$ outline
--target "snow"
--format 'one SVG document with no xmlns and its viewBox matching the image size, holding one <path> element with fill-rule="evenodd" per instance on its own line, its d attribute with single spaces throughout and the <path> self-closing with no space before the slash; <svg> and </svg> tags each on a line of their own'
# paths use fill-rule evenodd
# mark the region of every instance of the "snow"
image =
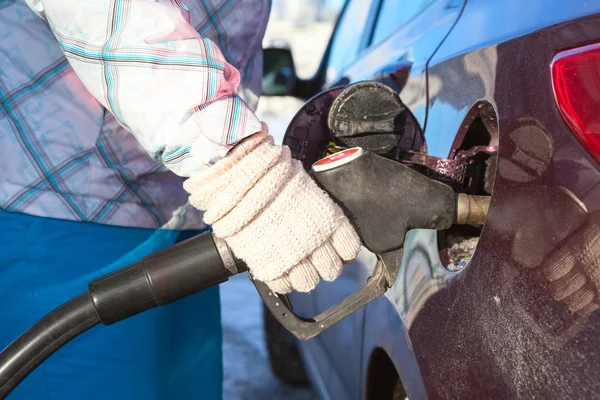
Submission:
<svg viewBox="0 0 600 400">
<path fill-rule="evenodd" d="M 270 369 L 262 324 L 262 301 L 246 274 L 240 274 L 220 286 L 221 294 L 223 332 L 224 373 L 223 399 L 232 400 L 315 400 L 318 398 L 310 388 L 298 388 L 284 384 L 275 377 Z"/>
</svg>

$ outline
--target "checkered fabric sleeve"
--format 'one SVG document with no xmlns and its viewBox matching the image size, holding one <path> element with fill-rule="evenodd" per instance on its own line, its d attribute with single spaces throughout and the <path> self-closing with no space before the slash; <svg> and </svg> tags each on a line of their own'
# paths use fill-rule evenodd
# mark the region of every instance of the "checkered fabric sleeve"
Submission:
<svg viewBox="0 0 600 400">
<path fill-rule="evenodd" d="M 227 62 L 219 48 L 211 41 L 203 37 L 191 26 L 187 9 L 177 0 L 27 0 L 30 7 L 40 16 L 46 19 L 73 69 L 91 94 L 112 113 L 121 125 L 133 134 L 148 153 L 178 175 L 188 177 L 219 161 L 240 140 L 259 131 L 262 126 L 253 112 L 237 94 L 240 77 L 239 72 Z"/>
</svg>

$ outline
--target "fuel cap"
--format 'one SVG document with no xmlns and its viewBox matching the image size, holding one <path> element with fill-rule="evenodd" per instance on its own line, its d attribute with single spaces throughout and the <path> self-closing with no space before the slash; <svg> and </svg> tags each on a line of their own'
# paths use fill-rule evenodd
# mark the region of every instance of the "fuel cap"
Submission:
<svg viewBox="0 0 600 400">
<path fill-rule="evenodd" d="M 360 157 L 365 151 L 360 147 L 355 147 L 338 152 L 337 152 L 322 159 L 313 164 L 312 170 L 316 172 L 320 172 L 332 169 L 348 163 Z"/>
</svg>

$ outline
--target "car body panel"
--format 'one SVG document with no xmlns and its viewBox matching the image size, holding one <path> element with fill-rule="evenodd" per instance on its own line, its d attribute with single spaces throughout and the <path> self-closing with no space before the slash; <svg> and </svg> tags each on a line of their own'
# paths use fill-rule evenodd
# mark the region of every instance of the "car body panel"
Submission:
<svg viewBox="0 0 600 400">
<path fill-rule="evenodd" d="M 336 80 L 345 78 L 350 82 L 371 79 L 380 79 L 401 68 L 407 68 L 408 79 L 396 80 L 394 89 L 398 90 L 404 102 L 411 110 L 422 127 L 425 125 L 427 106 L 427 86 L 425 70 L 428 61 L 458 18 L 462 9 L 464 2 L 455 0 L 437 0 L 428 5 L 426 9 L 409 22 L 380 43 L 370 46 L 359 54 L 359 59 L 343 72 Z"/>
<path fill-rule="evenodd" d="M 476 0 L 473 14 L 465 7 L 465 28 L 462 19 L 431 62 L 429 74 L 451 84 L 431 96 L 429 119 L 426 134 L 429 149 L 437 149 L 439 155 L 447 155 L 451 149 L 451 137 L 458 131 L 466 113 L 477 100 L 485 99 L 493 105 L 499 118 L 499 163 L 489 215 L 474 257 L 466 269 L 431 297 L 416 313 L 417 318 L 410 327 L 410 335 L 430 397 L 437 398 L 564 398 L 581 398 L 600 393 L 600 316 L 597 311 L 587 315 L 564 314 L 564 303 L 551 296 L 541 283 L 531 283 L 551 251 L 564 251 L 565 240 L 600 207 L 600 166 L 573 136 L 555 107 L 550 74 L 550 64 L 557 51 L 600 41 L 600 15 L 594 15 L 541 29 L 539 24 L 513 31 L 518 38 L 446 59 L 444 54 L 457 54 L 456 45 L 469 30 L 474 20 L 487 20 L 482 14 L 483 2 Z M 553 9 L 545 2 L 529 2 L 527 8 L 549 11 L 543 21 L 558 22 L 588 12 L 600 12 L 600 4 L 596 2 L 593 11 L 588 4 L 577 11 L 572 9 L 573 3 L 556 2 Z M 514 1 L 499 8 L 491 7 L 487 21 L 496 20 L 518 6 Z M 432 137 L 446 137 L 443 146 L 432 144 Z M 498 41 L 506 38 L 507 32 L 494 36 Z M 580 203 L 588 209 L 583 215 Z M 570 195 L 561 197 L 560 190 Z M 533 32 L 520 37 L 524 31 Z"/>
<path fill-rule="evenodd" d="M 318 395 L 321 400 L 331 400 L 336 398 L 331 396 L 337 392 L 333 387 L 339 385 L 332 385 L 332 380 L 337 379 L 339 382 L 339 378 L 336 378 L 337 375 L 331 376 L 332 367 L 329 358 L 329 354 L 323 351 L 321 345 L 313 339 L 304 342 L 299 347 L 300 353 L 312 387 Z"/>
<path fill-rule="evenodd" d="M 600 41 L 600 1 L 533 0 L 528 2 L 469 0 L 452 30 L 419 68 L 414 61 L 406 84 L 397 89 L 424 127 L 428 154 L 445 158 L 452 153 L 457 133 L 463 130 L 467 114 L 483 100 L 496 110 L 500 135 L 498 168 L 490 212 L 473 259 L 460 273 L 448 272 L 439 261 L 436 232 L 421 230 L 408 233 L 401 270 L 395 285 L 382 297 L 316 338 L 300 345 L 305 355 L 317 352 L 326 360 L 319 367 L 334 384 L 318 388 L 323 398 L 359 399 L 364 396 L 368 360 L 374 349 L 383 348 L 394 364 L 410 398 L 504 398 L 581 398 L 600 393 L 600 311 L 584 314 L 566 313 L 563 300 L 552 297 L 536 277 L 549 255 L 569 245 L 568 239 L 600 208 L 600 166 L 573 136 L 554 104 L 549 65 L 558 51 Z M 334 283 L 319 285 L 314 294 L 313 311 L 322 310 L 358 289 L 375 266 L 367 253 L 356 263 L 346 267 L 341 278 Z M 382 45 L 387 51 L 372 49 L 364 52 L 365 68 L 362 58 L 346 71 L 351 81 L 375 77 L 392 59 L 420 53 L 404 43 L 392 45 L 403 28 Z M 421 38 L 410 42 L 413 47 L 428 41 Z"/>
<path fill-rule="evenodd" d="M 410 325 L 414 317 L 407 314 L 413 310 L 420 309 L 418 305 L 426 301 L 429 295 L 435 293 L 440 281 L 451 275 L 441 265 L 435 242 L 437 232 L 430 230 L 413 230 L 408 232 L 406 238 L 402 263 L 396 283 L 386 292 L 385 296 L 374 301 L 366 307 L 365 320 L 365 328 L 363 342 L 363 364 L 362 379 L 366 379 L 368 365 L 367 361 L 375 349 L 383 349 L 394 365 L 409 399 L 421 399 L 426 397 L 425 385 L 419 369 L 409 334 Z"/>
<path fill-rule="evenodd" d="M 458 132 L 468 110 L 476 99 L 492 98 L 498 84 L 495 80 L 498 68 L 497 44 L 516 39 L 541 29 L 584 16 L 600 12 L 600 1 L 557 1 L 537 0 L 524 2 L 519 0 L 501 1 L 477 0 L 469 0 L 456 26 L 428 63 L 430 84 L 428 113 L 431 117 L 425 129 L 428 153 L 437 157 L 448 157 L 456 132 Z M 454 63 L 464 63 L 465 74 L 460 81 L 452 72 Z M 540 73 L 549 78 L 548 71 L 549 64 L 537 65 Z M 535 65 L 520 64 L 523 69 L 517 76 L 528 73 L 527 69 Z M 549 43 L 537 45 L 541 47 L 547 46 L 549 51 L 556 52 Z"/>
</svg>

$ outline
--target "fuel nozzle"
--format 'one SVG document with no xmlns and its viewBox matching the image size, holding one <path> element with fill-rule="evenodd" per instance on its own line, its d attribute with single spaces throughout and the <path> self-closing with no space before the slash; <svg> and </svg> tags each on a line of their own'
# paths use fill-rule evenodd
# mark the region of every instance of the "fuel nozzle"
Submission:
<svg viewBox="0 0 600 400">
<path fill-rule="evenodd" d="M 430 229 L 441 230 L 449 228 L 455 223 L 474 224 L 484 222 L 490 198 L 478 198 L 471 196 L 456 195 L 449 186 L 431 179 L 400 163 L 364 150 L 358 146 L 330 155 L 313 164 L 311 170 L 313 177 L 331 196 L 340 206 L 351 221 L 359 234 L 365 247 L 377 255 L 378 261 L 372 274 L 362 288 L 313 318 L 304 318 L 295 314 L 285 299 L 272 292 L 263 282 L 254 282 L 267 307 L 279 322 L 298 338 L 304 340 L 312 338 L 385 293 L 395 282 L 399 272 L 406 233 L 411 229 Z"/>
<path fill-rule="evenodd" d="M 489 197 L 455 194 L 451 187 L 431 179 L 402 164 L 356 147 L 333 154 L 315 163 L 312 168 L 313 176 L 330 194 L 346 212 L 363 240 L 363 244 L 374 253 L 381 254 L 402 248 L 407 230 L 412 229 L 430 229 L 441 230 L 449 228 L 454 224 L 483 224 L 489 207 Z"/>
</svg>

